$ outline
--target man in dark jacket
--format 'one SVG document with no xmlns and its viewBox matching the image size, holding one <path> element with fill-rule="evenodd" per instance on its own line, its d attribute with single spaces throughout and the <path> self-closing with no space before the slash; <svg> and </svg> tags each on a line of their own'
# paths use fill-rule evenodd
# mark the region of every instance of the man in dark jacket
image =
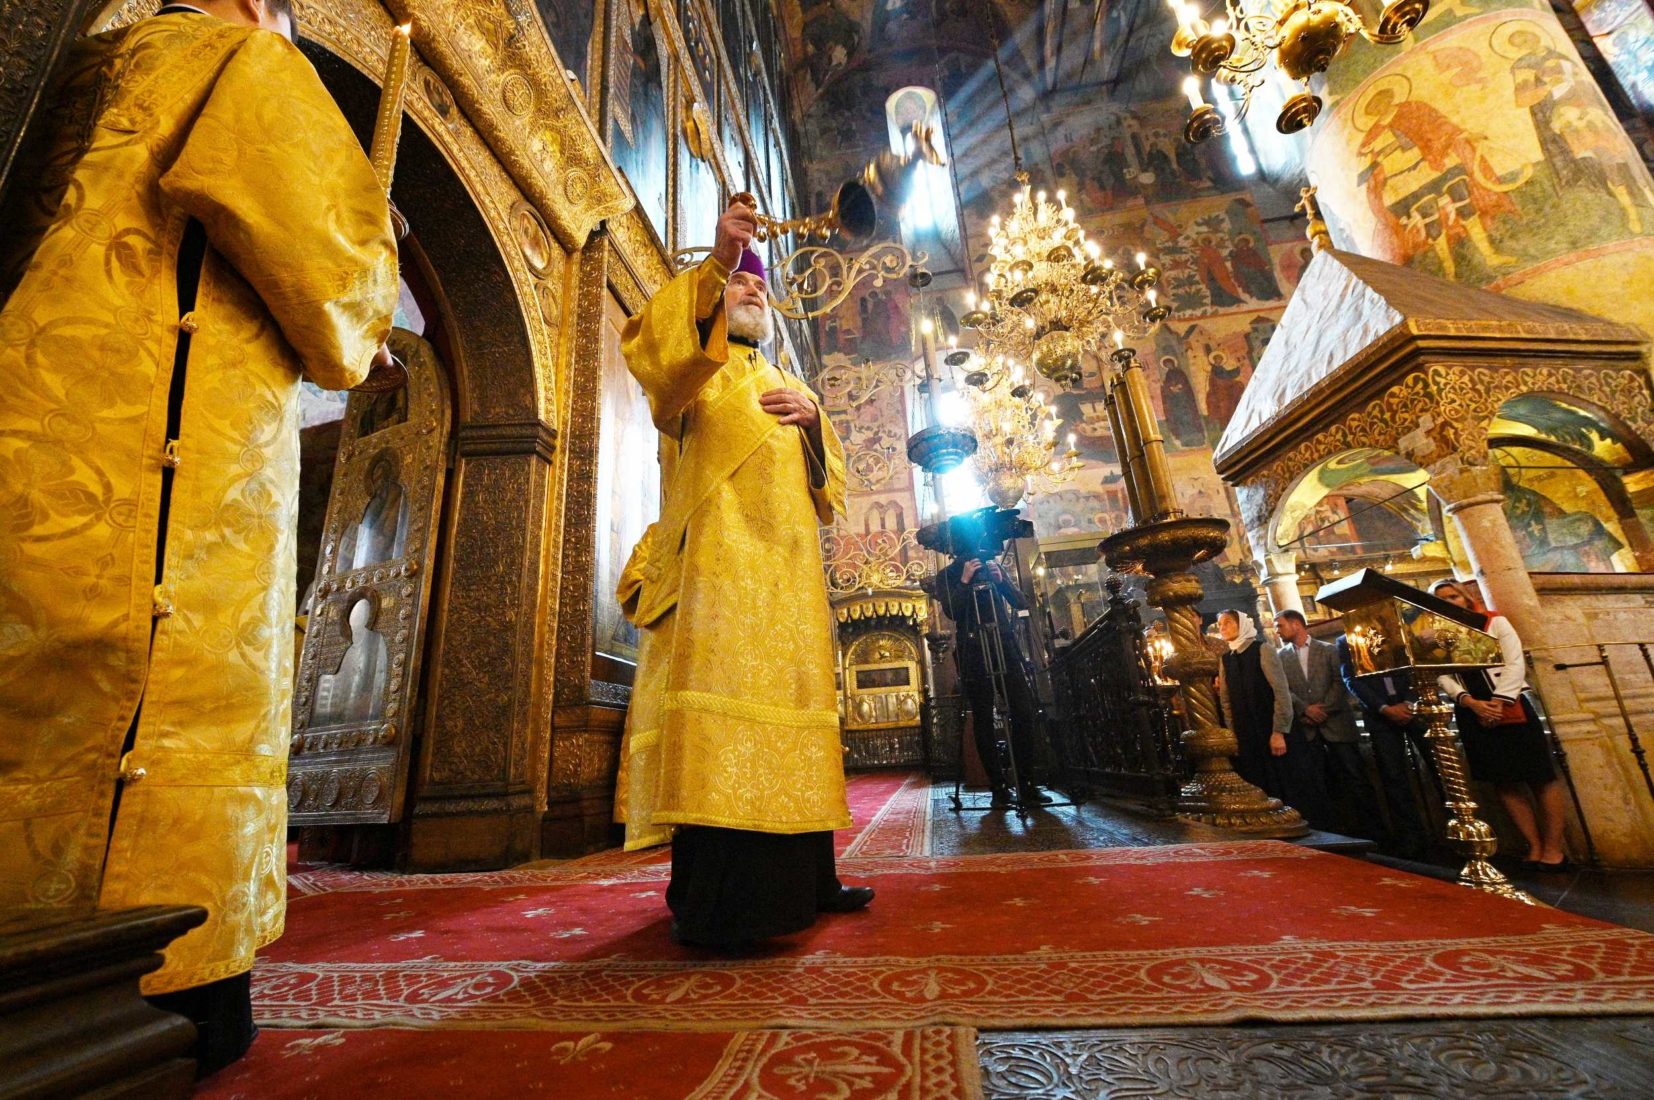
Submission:
<svg viewBox="0 0 1654 1100">
<path fill-rule="evenodd" d="M 993 806 L 999 808 L 1010 805 L 1012 778 L 995 721 L 996 701 L 993 668 L 995 623 L 988 619 L 997 619 L 998 651 L 1003 654 L 1005 699 L 1009 728 L 1009 745 L 1024 806 L 1049 804 L 1032 780 L 1039 709 L 1032 674 L 1015 629 L 1016 615 L 1027 607 L 1022 592 L 1011 584 L 998 562 L 974 557 L 957 559 L 940 572 L 937 590 L 943 611 L 957 625 L 957 656 L 961 684 L 971 706 L 974 739 L 993 791 Z"/>
<path fill-rule="evenodd" d="M 1346 638 L 1340 634 L 1336 643 L 1343 683 L 1362 708 L 1364 723 L 1368 732 L 1389 818 L 1384 847 L 1396 856 L 1412 859 L 1423 857 L 1430 845 L 1424 815 L 1415 794 L 1406 742 L 1410 739 L 1416 752 L 1425 760 L 1429 760 L 1422 721 L 1413 714 L 1414 695 L 1405 674 L 1382 674 L 1357 677 Z"/>
</svg>

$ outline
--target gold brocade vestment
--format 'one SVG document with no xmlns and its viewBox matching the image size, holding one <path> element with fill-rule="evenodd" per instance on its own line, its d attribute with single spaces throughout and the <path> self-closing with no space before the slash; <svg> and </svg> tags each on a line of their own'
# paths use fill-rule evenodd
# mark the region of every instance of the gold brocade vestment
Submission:
<svg viewBox="0 0 1654 1100">
<path fill-rule="evenodd" d="M 728 272 L 711 259 L 670 282 L 626 328 L 622 347 L 629 368 L 644 389 L 662 439 L 662 515 L 635 547 L 617 592 L 628 618 L 641 629 L 640 656 L 623 749 L 615 816 L 626 823 L 628 850 L 666 842 L 674 825 L 704 825 L 777 833 L 831 830 L 849 826 L 835 685 L 836 645 L 817 528 L 844 507 L 843 449 L 823 413 L 819 456 L 797 427 L 784 426 L 757 401 L 766 389 L 806 387 L 768 363 L 758 350 L 728 342 L 721 300 Z"/>
<path fill-rule="evenodd" d="M 193 987 L 249 970 L 256 949 L 281 934 L 285 902 L 285 772 L 290 720 L 300 377 L 337 389 L 359 383 L 391 325 L 398 280 L 387 205 L 364 153 L 310 64 L 284 37 L 186 12 L 153 17 L 78 44 L 52 102 L 42 166 L 16 175 L 35 190 L 18 197 L 0 224 L 7 253 L 0 293 L 15 287 L 0 312 L 0 841 L 0 906 L 204 905 L 208 921 L 168 947 L 163 969 L 142 979 L 148 994 Z M 206 240 L 193 312 L 179 315 L 180 245 L 193 218 Z M 192 333 L 182 375 L 173 370 L 181 331 Z M 163 470 L 173 471 L 163 516 Z"/>
</svg>

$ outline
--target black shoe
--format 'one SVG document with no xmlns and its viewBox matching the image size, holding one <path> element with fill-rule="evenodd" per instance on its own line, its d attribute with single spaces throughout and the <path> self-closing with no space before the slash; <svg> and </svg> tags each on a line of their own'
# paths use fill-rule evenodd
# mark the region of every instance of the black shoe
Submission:
<svg viewBox="0 0 1654 1100">
<path fill-rule="evenodd" d="M 995 789 L 992 794 L 990 805 L 990 809 L 999 810 L 1008 809 L 1011 805 L 1011 796 L 1009 791 L 1005 789 Z"/>
<path fill-rule="evenodd" d="M 1574 871 L 1578 869 L 1576 864 L 1575 864 L 1566 857 L 1554 864 L 1536 860 L 1524 862 L 1525 869 L 1541 873 L 1565 873 Z"/>
<path fill-rule="evenodd" d="M 724 952 L 741 952 L 751 949 L 756 942 L 752 940 L 724 941 L 701 940 L 689 937 L 684 934 L 678 921 L 673 919 L 670 929 L 670 937 L 676 945 L 713 950 Z"/>
<path fill-rule="evenodd" d="M 875 891 L 872 887 L 860 886 L 842 886 L 837 894 L 818 904 L 818 911 L 832 913 L 848 913 L 865 909 L 875 897 Z"/>
<path fill-rule="evenodd" d="M 1041 791 L 1038 787 L 1030 786 L 1022 791 L 1020 800 L 1023 806 L 1046 806 L 1052 804 L 1054 800 L 1051 796 Z"/>
</svg>

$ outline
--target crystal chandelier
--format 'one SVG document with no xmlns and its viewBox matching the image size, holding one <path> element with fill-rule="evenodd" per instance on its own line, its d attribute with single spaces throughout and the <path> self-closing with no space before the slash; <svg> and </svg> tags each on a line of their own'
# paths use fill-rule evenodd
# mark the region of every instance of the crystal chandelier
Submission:
<svg viewBox="0 0 1654 1100">
<path fill-rule="evenodd" d="M 1290 80 L 1302 83 L 1305 89 L 1286 99 L 1275 125 L 1282 134 L 1296 133 L 1313 123 L 1322 108 L 1322 100 L 1307 89 L 1310 76 L 1324 72 L 1358 34 L 1374 44 L 1391 45 L 1403 42 L 1429 11 L 1429 0 L 1297 0 L 1224 0 L 1223 14 L 1208 23 L 1193 0 L 1167 0 L 1179 24 L 1170 46 L 1174 56 L 1189 57 L 1195 74 L 1211 74 L 1215 82 L 1241 88 L 1242 98 L 1235 115 L 1243 118 L 1253 92 L 1264 84 L 1270 61 Z M 1183 135 L 1190 143 L 1199 143 L 1225 132 L 1225 121 L 1219 111 L 1202 99 L 1200 75 L 1190 76 L 1183 85 L 1192 109 Z"/>
<path fill-rule="evenodd" d="M 990 264 L 981 298 L 969 291 L 963 325 L 978 333 L 977 355 L 983 362 L 966 380 L 974 385 L 993 385 L 993 367 L 1025 364 L 1062 386 L 1076 386 L 1081 380 L 1083 355 L 1100 347 L 1109 333 L 1118 329 L 1133 337 L 1147 334 L 1169 314 L 1168 308 L 1159 304 L 1154 286 L 1160 273 L 1139 251 L 1136 270 L 1129 273 L 1116 266 L 1086 234 L 1061 190 L 1052 202 L 1044 191 L 1033 193 L 1026 173 L 1019 169 L 1011 213 L 1003 223 L 997 214 L 990 219 Z"/>
<path fill-rule="evenodd" d="M 967 387 L 977 445 L 972 459 L 990 501 L 999 508 L 1013 508 L 1030 492 L 1052 490 L 1071 480 L 1083 466 L 1070 433 L 1065 453 L 1057 455 L 1057 416 L 1045 397 L 1026 381 L 1020 366 L 1010 369 L 1008 384 L 989 388 Z"/>
</svg>

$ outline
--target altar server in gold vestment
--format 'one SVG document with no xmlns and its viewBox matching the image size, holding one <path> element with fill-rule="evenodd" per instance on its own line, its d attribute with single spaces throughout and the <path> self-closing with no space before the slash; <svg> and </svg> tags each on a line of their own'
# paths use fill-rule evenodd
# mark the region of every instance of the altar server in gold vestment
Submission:
<svg viewBox="0 0 1654 1100">
<path fill-rule="evenodd" d="M 617 595 L 643 639 L 624 748 L 617 817 L 626 823 L 628 849 L 673 842 L 672 877 L 667 896 L 679 942 L 727 948 L 804 929 L 823 911 L 847 912 L 867 905 L 872 889 L 842 886 L 836 876 L 831 831 L 849 826 L 835 686 L 835 629 L 825 585 L 818 527 L 844 508 L 844 460 L 840 442 L 806 386 L 769 363 L 759 348 L 773 333 L 761 261 L 745 247 L 756 228 L 752 209 L 735 203 L 721 217 L 711 258 L 675 278 L 626 326 L 622 347 L 629 368 L 644 389 L 661 439 L 663 514 L 634 548 Z"/>
<path fill-rule="evenodd" d="M 312 67 L 292 43 L 286 0 L 200 0 L 77 44 L 51 100 L 37 162 L 20 170 L 0 223 L 0 787 L 0 907 L 201 905 L 207 922 L 174 942 L 142 989 L 204 1022 L 203 1068 L 238 1054 L 252 1036 L 246 982 L 256 949 L 279 936 L 284 922 L 285 778 L 291 695 L 300 377 L 337 389 L 358 385 L 382 357 L 399 289 L 388 203 L 359 144 Z"/>
</svg>

